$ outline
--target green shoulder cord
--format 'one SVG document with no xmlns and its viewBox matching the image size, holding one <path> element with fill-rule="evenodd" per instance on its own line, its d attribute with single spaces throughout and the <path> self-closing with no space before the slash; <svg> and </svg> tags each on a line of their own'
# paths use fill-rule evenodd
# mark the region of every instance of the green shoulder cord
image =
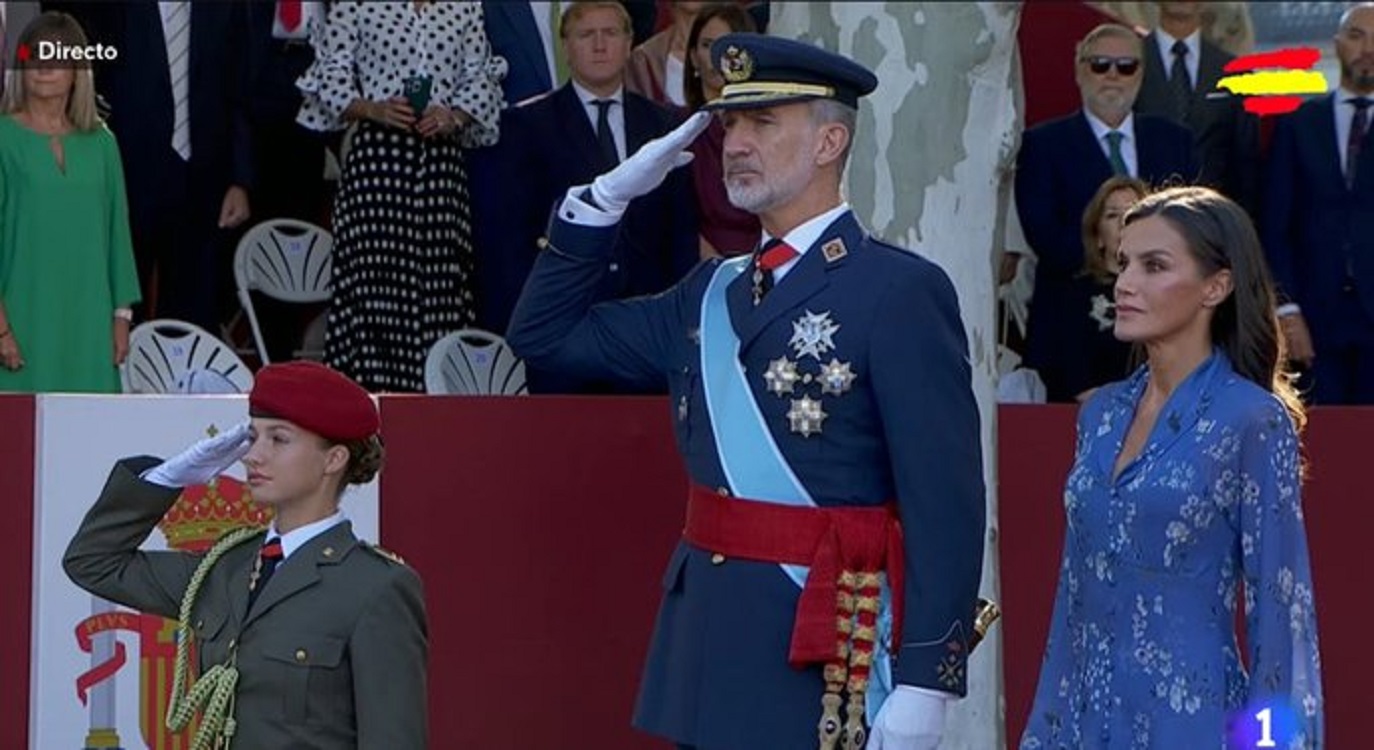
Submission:
<svg viewBox="0 0 1374 750">
<path fill-rule="evenodd" d="M 240 544 L 261 534 L 262 528 L 246 527 L 230 532 L 213 545 L 194 571 L 181 602 L 176 634 L 176 649 L 173 687 L 166 720 L 167 729 L 178 732 L 186 727 L 197 712 L 204 708 L 201 724 L 191 744 L 191 750 L 210 750 L 221 733 L 226 741 L 233 737 L 235 727 L 232 705 L 238 674 L 235 664 L 237 650 L 231 647 L 229 656 L 225 663 L 212 666 L 187 690 L 190 645 L 193 635 L 190 622 L 194 605 L 201 586 L 212 568 L 224 553 Z"/>
</svg>

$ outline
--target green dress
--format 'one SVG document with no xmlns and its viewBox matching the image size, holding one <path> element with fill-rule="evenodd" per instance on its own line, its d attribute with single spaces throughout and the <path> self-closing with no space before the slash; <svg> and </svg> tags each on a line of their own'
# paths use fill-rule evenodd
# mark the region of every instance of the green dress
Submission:
<svg viewBox="0 0 1374 750">
<path fill-rule="evenodd" d="M 140 299 L 132 247 L 122 166 L 115 138 L 106 127 L 61 136 L 67 169 L 60 169 L 47 136 L 31 131 L 9 116 L 0 116 L 0 297 L 26 366 L 15 373 L 0 367 L 0 391 L 118 393 L 121 381 L 113 361 L 113 312 Z"/>
</svg>

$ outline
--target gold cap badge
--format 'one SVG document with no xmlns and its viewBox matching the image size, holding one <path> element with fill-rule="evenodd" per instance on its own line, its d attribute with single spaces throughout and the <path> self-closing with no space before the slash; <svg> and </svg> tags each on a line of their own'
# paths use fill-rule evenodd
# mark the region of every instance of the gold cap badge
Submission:
<svg viewBox="0 0 1374 750">
<path fill-rule="evenodd" d="M 720 63 L 722 75 L 727 82 L 734 83 L 744 82 L 750 79 L 754 71 L 754 61 L 748 51 L 736 45 L 730 45 L 721 56 Z"/>
</svg>

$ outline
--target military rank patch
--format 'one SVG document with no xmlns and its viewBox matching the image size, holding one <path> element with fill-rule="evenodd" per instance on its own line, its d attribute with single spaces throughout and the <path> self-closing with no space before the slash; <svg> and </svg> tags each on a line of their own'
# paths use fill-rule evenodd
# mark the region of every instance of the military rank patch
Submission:
<svg viewBox="0 0 1374 750">
<path fill-rule="evenodd" d="M 362 546 L 377 555 L 395 564 L 402 565 L 406 564 L 403 558 L 397 554 L 378 545 L 363 542 Z"/>
<path fill-rule="evenodd" d="M 827 263 L 838 261 L 847 255 L 847 248 L 842 238 L 837 237 L 825 243 L 821 248 L 822 254 Z"/>
</svg>

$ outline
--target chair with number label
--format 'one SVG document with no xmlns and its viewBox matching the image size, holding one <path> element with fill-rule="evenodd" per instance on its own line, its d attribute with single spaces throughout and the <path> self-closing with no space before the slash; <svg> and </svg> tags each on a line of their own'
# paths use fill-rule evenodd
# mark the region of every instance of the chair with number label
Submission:
<svg viewBox="0 0 1374 750">
<path fill-rule="evenodd" d="M 434 343 L 427 357 L 425 369 L 426 394 L 485 395 L 528 395 L 524 363 L 516 356 L 502 337 L 486 331 L 470 328 L 449 333 Z"/>
<path fill-rule="evenodd" d="M 252 387 L 254 375 L 230 347 L 208 332 L 191 323 L 169 319 L 155 319 L 136 326 L 130 334 L 129 353 L 120 370 L 123 393 L 135 394 L 216 393 L 248 393 Z"/>
<path fill-rule="evenodd" d="M 331 297 L 332 253 L 332 237 L 326 230 L 307 222 L 285 218 L 265 221 L 247 231 L 237 246 L 234 261 L 234 270 L 239 302 L 248 320 L 261 364 L 269 364 L 269 357 L 252 299 L 254 291 L 285 302 L 303 304 L 325 302 Z M 323 350 L 301 348 L 294 353 L 299 358 L 322 359 Z"/>
</svg>

